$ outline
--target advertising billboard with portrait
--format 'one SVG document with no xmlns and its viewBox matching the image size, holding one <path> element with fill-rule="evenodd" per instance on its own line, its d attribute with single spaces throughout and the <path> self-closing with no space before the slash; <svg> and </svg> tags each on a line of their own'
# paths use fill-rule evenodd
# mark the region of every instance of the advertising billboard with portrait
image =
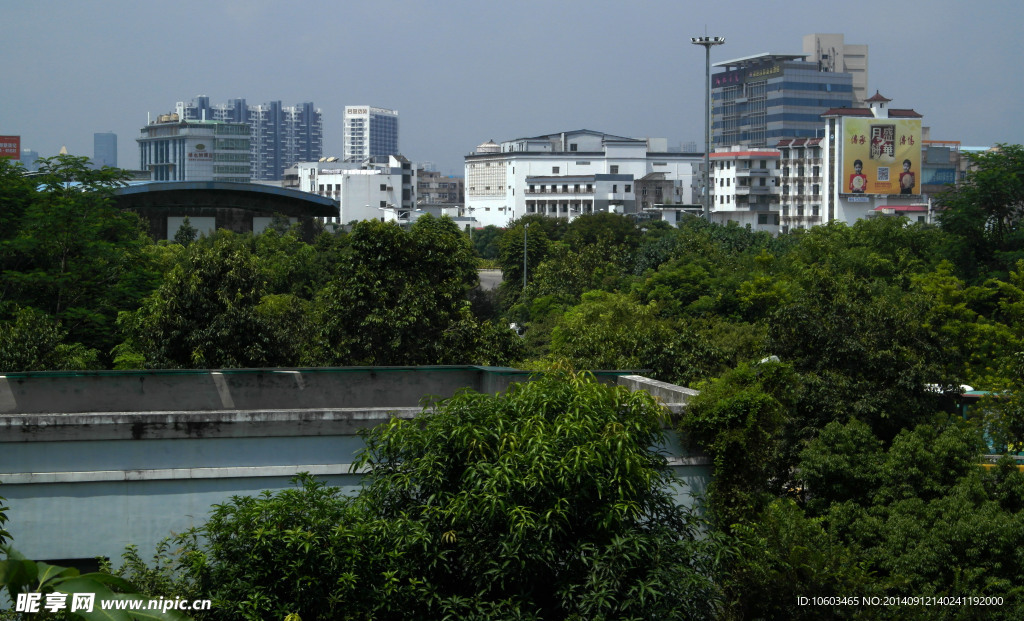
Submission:
<svg viewBox="0 0 1024 621">
<path fill-rule="evenodd" d="M 921 194 L 921 119 L 889 119 L 845 117 L 843 121 L 843 194 Z"/>
</svg>

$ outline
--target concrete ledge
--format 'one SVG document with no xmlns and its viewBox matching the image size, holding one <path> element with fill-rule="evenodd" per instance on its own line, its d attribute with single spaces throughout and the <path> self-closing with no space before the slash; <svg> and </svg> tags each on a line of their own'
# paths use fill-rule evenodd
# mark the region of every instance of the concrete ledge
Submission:
<svg viewBox="0 0 1024 621">
<path fill-rule="evenodd" d="M 700 393 L 692 389 L 652 379 L 638 375 L 623 375 L 618 378 L 618 384 L 625 386 L 631 390 L 645 390 L 675 412 L 681 411 L 692 397 Z"/>
<path fill-rule="evenodd" d="M 229 410 L 44 414 L 0 415 L 0 442 L 33 442 L 191 438 L 344 435 L 354 434 L 361 429 L 373 427 L 394 417 L 410 419 L 422 410 L 418 407 L 398 407 L 394 408 L 345 408 L 314 410 Z"/>
<path fill-rule="evenodd" d="M 188 468 L 138 470 L 117 470 L 54 472 L 0 473 L 0 481 L 7 485 L 43 484 L 54 483 L 78 483 L 116 481 L 142 481 L 276 477 L 291 477 L 303 472 L 318 476 L 357 474 L 364 474 L 364 469 L 353 470 L 353 464 L 315 464 L 310 465 L 247 467 Z"/>
</svg>

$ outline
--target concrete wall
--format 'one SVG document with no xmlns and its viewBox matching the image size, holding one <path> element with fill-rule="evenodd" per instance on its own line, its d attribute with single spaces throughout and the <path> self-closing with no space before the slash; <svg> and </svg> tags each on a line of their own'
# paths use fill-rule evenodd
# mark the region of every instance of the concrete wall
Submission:
<svg viewBox="0 0 1024 621">
<path fill-rule="evenodd" d="M 445 398 L 464 388 L 494 394 L 530 377 L 525 371 L 492 367 L 454 366 L 144 372 L 21 373 L 0 377 L 0 496 L 6 496 L 14 547 L 31 558 L 42 560 L 88 559 L 99 555 L 118 560 L 126 545 L 135 543 L 147 557 L 162 538 L 206 521 L 211 506 L 240 495 L 287 488 L 297 472 L 309 472 L 352 494 L 358 489 L 361 475 L 351 467 L 364 443 L 358 433 L 396 416 L 411 417 L 420 411 L 423 397 Z M 707 458 L 687 454 L 674 437 L 662 449 L 685 486 L 675 490 L 681 502 L 693 503 L 693 495 L 703 493 L 711 473 Z M 598 373 L 600 379 L 650 391 L 673 411 L 682 408 L 693 391 L 623 372 Z"/>
</svg>

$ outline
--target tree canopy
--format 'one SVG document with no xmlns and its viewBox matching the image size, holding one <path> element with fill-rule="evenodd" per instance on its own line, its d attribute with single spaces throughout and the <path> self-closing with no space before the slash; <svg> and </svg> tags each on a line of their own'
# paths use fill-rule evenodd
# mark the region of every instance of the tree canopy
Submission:
<svg viewBox="0 0 1024 621">
<path fill-rule="evenodd" d="M 714 574 L 729 550 L 703 529 L 700 518 L 677 504 L 669 492 L 673 479 L 664 457 L 653 448 L 663 440 L 663 409 L 649 395 L 599 383 L 593 377 L 555 371 L 494 396 L 465 392 L 428 408 L 414 420 L 395 419 L 368 432 L 359 467 L 367 470 L 365 485 L 352 500 L 306 477 L 297 489 L 254 497 L 238 497 L 216 508 L 207 524 L 178 538 L 186 583 L 213 598 L 218 619 L 266 619 L 297 613 L 304 619 L 509 619 L 688 619 L 715 618 L 721 601 Z"/>
</svg>

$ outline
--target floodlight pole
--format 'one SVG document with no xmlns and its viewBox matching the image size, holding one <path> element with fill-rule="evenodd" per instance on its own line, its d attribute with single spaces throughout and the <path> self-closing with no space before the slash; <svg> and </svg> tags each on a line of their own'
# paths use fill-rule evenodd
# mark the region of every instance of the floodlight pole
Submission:
<svg viewBox="0 0 1024 621">
<path fill-rule="evenodd" d="M 725 37 L 710 37 L 706 35 L 701 37 L 691 37 L 691 43 L 705 47 L 706 53 L 705 100 L 704 108 L 705 138 L 704 179 L 703 197 L 703 217 L 710 222 L 710 133 L 711 111 L 710 50 L 713 45 L 720 45 L 725 43 Z"/>
</svg>

